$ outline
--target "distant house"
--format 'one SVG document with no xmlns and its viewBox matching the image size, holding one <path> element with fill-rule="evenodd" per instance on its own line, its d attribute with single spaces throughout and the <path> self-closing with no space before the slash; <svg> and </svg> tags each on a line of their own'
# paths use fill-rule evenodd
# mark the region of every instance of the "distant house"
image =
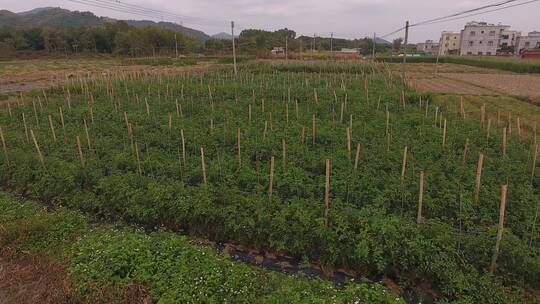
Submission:
<svg viewBox="0 0 540 304">
<path fill-rule="evenodd" d="M 273 47 L 272 51 L 271 49 L 271 54 L 275 55 L 284 54 L 285 54 L 285 48 L 283 47 Z"/>
<path fill-rule="evenodd" d="M 427 55 L 437 55 L 439 51 L 439 43 L 432 40 L 427 40 L 423 43 L 419 43 L 416 45 L 417 51 L 423 53 Z"/>
<path fill-rule="evenodd" d="M 538 31 L 532 31 L 534 32 L 529 32 L 527 36 L 522 36 L 518 38 L 518 40 L 516 50 L 516 54 L 520 54 L 527 50 L 538 48 L 540 48 L 540 32 Z"/>
<path fill-rule="evenodd" d="M 342 48 L 340 52 L 343 53 L 360 53 L 360 49 L 356 48 Z"/>
<path fill-rule="evenodd" d="M 520 33 L 520 32 L 510 30 L 510 26 L 498 24 L 489 24 L 485 22 L 469 22 L 461 32 L 461 38 L 460 55 L 494 56 L 498 54 L 512 54 Z"/>
<path fill-rule="evenodd" d="M 444 31 L 441 35 L 440 54 L 443 55 L 458 55 L 459 53 L 460 48 L 461 34 L 452 32 Z"/>
</svg>

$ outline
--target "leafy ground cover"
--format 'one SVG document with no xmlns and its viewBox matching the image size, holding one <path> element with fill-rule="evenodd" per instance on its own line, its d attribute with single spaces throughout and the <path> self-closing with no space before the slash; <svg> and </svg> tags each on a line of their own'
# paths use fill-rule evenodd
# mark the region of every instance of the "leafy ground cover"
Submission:
<svg viewBox="0 0 540 304">
<path fill-rule="evenodd" d="M 98 226 L 89 224 L 87 218 L 80 213 L 63 209 L 48 213 L 37 204 L 30 201 L 20 202 L 4 194 L 0 194 L 0 243 L 2 247 L 1 256 L 16 260 L 24 256 L 41 256 L 40 264 L 34 265 L 35 269 L 40 269 L 46 258 L 66 264 L 65 275 L 66 284 L 52 287 L 59 290 L 40 290 L 39 286 L 50 282 L 34 283 L 26 293 L 24 303 L 33 296 L 46 292 L 49 296 L 41 299 L 40 303 L 140 303 L 154 302 L 159 303 L 403 303 L 400 299 L 391 295 L 378 284 L 350 284 L 339 288 L 323 280 L 289 276 L 232 262 L 225 256 L 216 254 L 212 249 L 191 244 L 185 237 L 162 231 L 149 234 L 128 227 Z M 61 268 L 57 266 L 44 276 L 43 281 L 51 280 Z M 4 276 L 0 276 L 0 288 L 5 286 Z M 10 297 L 13 290 L 7 289 Z"/>
<path fill-rule="evenodd" d="M 236 77 L 228 71 L 172 76 L 127 74 L 117 79 L 107 78 L 78 82 L 27 97 L 33 101 L 0 114 L 6 148 L 1 157 L 1 181 L 4 188 L 56 207 L 61 206 L 103 219 L 161 227 L 221 241 L 231 241 L 260 251 L 277 250 L 301 260 L 309 260 L 331 268 L 345 268 L 368 275 L 388 276 L 404 287 L 424 286 L 440 301 L 499 303 L 523 302 L 535 296 L 540 280 L 540 262 L 537 235 L 538 206 L 540 199 L 538 174 L 533 175 L 535 147 L 532 136 L 518 133 L 512 120 L 488 123 L 464 119 L 427 101 L 426 97 L 404 89 L 382 65 L 334 64 L 260 64 L 244 67 Z M 508 202 L 503 239 L 494 274 L 488 272 L 496 242 L 501 186 L 508 183 Z M 417 224 L 421 171 L 424 175 L 422 213 Z M 475 181 L 480 152 L 485 156 L 478 191 Z M 329 192 L 325 200 L 326 159 L 329 163 Z M 507 128 L 507 140 L 503 143 L 503 127 Z M 408 160 L 403 166 L 404 147 Z M 275 170 L 270 175 L 273 156 Z"/>
</svg>

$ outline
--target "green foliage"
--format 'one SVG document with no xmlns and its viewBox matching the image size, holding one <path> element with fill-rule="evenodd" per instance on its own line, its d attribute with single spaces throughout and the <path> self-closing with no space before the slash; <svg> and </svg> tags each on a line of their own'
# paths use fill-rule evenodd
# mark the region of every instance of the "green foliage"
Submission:
<svg viewBox="0 0 540 304">
<path fill-rule="evenodd" d="M 539 199 L 538 176 L 531 181 L 531 140 L 510 136 L 507 157 L 501 155 L 502 125 L 492 124 L 490 139 L 477 122 L 464 120 L 441 108 L 447 123 L 446 141 L 442 147 L 442 122 L 434 117 L 435 108 L 431 103 L 426 110 L 425 96 L 406 90 L 382 65 L 331 64 L 252 65 L 241 68 L 237 77 L 224 70 L 196 75 L 154 76 L 101 80 L 69 86 L 70 109 L 66 106 L 67 88 L 59 87 L 46 91 L 49 100 L 35 114 L 31 104 L 0 115 L 0 122 L 6 135 L 10 167 L 0 153 L 2 185 L 56 206 L 61 205 L 101 218 L 151 226 L 162 226 L 219 241 L 232 241 L 261 250 L 280 250 L 298 259 L 308 259 L 330 268 L 346 267 L 363 273 L 393 278 L 406 288 L 426 284 L 432 287 L 442 300 L 480 302 L 490 298 L 495 303 L 507 303 L 521 299 L 514 290 L 539 288 L 539 248 L 532 242 Z M 495 277 L 487 274 L 495 241 L 500 187 L 504 183 L 510 184 L 504 237 Z M 324 226 L 325 159 L 331 159 L 329 227 Z M 22 121 L 22 112 L 37 138 L 45 157 L 45 169 L 38 160 L 32 143 L 27 140 Z M 425 171 L 423 226 L 416 226 L 419 173 Z M 474 201 L 476 161 L 480 151 L 485 157 L 479 201 Z M 271 156 L 276 157 L 272 202 L 268 200 L 269 163 Z M 86 167 L 80 168 L 75 136 L 81 136 Z M 410 150 L 403 186 L 400 181 L 404 145 Z M 353 120 L 351 159 L 347 150 L 346 131 L 351 115 Z M 362 145 L 358 170 L 352 168 L 355 144 Z M 207 185 L 202 184 L 200 147 L 204 148 Z M 52 117 L 58 136 L 58 143 L 51 142 L 48 115 Z M 241 130 L 241 165 L 237 162 L 237 129 Z M 91 147 L 87 148 L 83 120 L 88 121 Z M 389 148 L 386 133 L 386 108 L 390 114 L 389 132 L 391 139 Z M 470 139 L 467 161 L 462 162 L 465 138 Z M 64 108 L 65 130 L 60 126 L 59 105 Z M 93 99 L 93 124 L 88 107 L 89 93 Z M 282 139 L 286 141 L 287 159 L 281 157 Z M 124 112 L 131 126 L 133 138 L 128 137 Z M 186 158 L 182 156 L 181 131 L 185 138 Z M 312 137 L 313 114 L 316 122 L 316 137 Z M 133 151 L 136 142 L 140 163 Z"/>
<path fill-rule="evenodd" d="M 0 221 L 0 243 L 4 253 L 9 249 L 35 254 L 44 254 L 65 262 L 68 266 L 69 278 L 72 285 L 87 303 L 95 301 L 95 290 L 118 292 L 126 285 L 141 284 L 149 291 L 153 301 L 160 303 L 327 303 L 404 303 L 389 294 L 380 284 L 348 284 L 343 290 L 324 280 L 290 276 L 271 272 L 230 261 L 226 256 L 217 254 L 210 248 L 190 244 L 185 237 L 162 231 L 148 234 L 126 228 L 115 229 L 105 226 L 98 228 L 90 227 L 85 219 L 79 213 L 62 210 L 48 213 L 42 210 L 35 203 L 28 201 L 22 203 L 4 194 L 0 194 L 0 209 L 3 215 Z"/>
</svg>

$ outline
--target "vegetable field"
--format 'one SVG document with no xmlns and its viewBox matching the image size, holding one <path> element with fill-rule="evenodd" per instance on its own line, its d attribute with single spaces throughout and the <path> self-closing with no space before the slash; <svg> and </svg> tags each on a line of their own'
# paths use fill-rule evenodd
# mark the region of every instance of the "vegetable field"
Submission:
<svg viewBox="0 0 540 304">
<path fill-rule="evenodd" d="M 330 271 L 342 268 L 361 276 L 392 279 L 404 288 L 422 287 L 440 301 L 461 301 L 465 303 L 505 303 L 535 301 L 523 295 L 535 294 L 540 288 L 540 256 L 538 222 L 540 195 L 539 149 L 536 134 L 522 132 L 519 117 L 503 117 L 498 120 L 470 119 L 431 104 L 427 97 L 406 89 L 383 64 L 262 64 L 242 66 L 237 76 L 228 70 L 170 75 L 150 75 L 142 73 L 126 73 L 117 78 L 78 79 L 70 84 L 23 96 L 0 115 L 2 142 L 0 181 L 5 190 L 38 200 L 48 205 L 81 211 L 96 219 L 163 228 L 213 240 L 233 242 L 258 251 L 275 251 L 319 265 Z"/>
</svg>

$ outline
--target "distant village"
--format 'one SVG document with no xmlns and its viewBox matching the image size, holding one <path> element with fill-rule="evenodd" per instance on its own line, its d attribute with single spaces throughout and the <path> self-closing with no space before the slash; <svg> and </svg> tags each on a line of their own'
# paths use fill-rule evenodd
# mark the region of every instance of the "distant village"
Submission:
<svg viewBox="0 0 540 304">
<path fill-rule="evenodd" d="M 430 40 L 417 44 L 417 52 L 434 56 L 439 55 L 444 56 L 449 55 L 472 56 L 521 56 L 524 58 L 540 58 L 540 32 L 536 31 L 530 32 L 526 35 L 522 35 L 521 31 L 512 30 L 510 25 L 495 24 L 491 24 L 484 22 L 470 22 L 465 25 L 464 29 L 459 32 L 451 32 L 443 31 L 438 42 Z"/>
</svg>

